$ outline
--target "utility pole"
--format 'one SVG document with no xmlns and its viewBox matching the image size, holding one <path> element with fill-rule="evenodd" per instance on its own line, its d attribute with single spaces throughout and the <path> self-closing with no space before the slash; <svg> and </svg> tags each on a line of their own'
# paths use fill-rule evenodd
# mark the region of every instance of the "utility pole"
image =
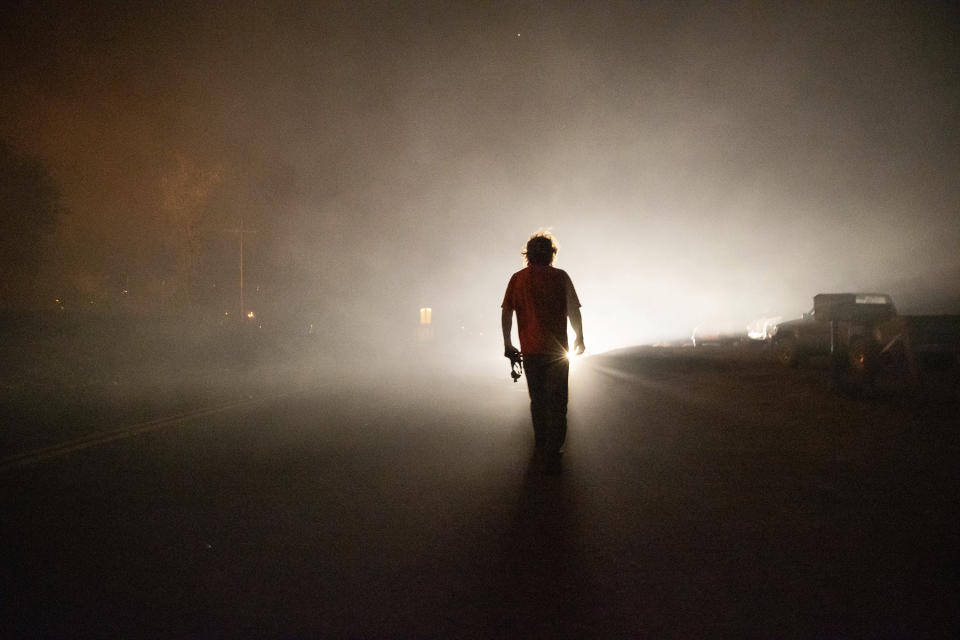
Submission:
<svg viewBox="0 0 960 640">
<path fill-rule="evenodd" d="M 244 227 L 242 215 L 240 219 L 240 224 L 238 228 L 226 229 L 224 231 L 238 234 L 240 241 L 240 260 L 239 264 L 240 280 L 240 314 L 241 322 L 245 312 L 244 297 L 244 279 L 243 275 L 244 259 L 244 234 L 257 233 L 257 230 L 249 229 Z"/>
</svg>

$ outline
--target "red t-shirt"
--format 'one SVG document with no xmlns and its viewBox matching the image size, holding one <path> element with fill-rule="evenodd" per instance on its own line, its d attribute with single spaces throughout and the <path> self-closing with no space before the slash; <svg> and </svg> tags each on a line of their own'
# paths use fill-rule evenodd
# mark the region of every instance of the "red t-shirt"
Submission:
<svg viewBox="0 0 960 640">
<path fill-rule="evenodd" d="M 567 322 L 567 309 L 581 306 L 571 280 L 565 271 L 551 266 L 532 264 L 510 277 L 501 308 L 516 311 L 521 352 L 526 355 L 568 351 Z"/>
</svg>

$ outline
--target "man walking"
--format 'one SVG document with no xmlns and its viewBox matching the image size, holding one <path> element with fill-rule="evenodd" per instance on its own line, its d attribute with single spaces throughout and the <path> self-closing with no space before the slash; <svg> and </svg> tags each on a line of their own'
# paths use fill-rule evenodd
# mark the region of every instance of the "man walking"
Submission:
<svg viewBox="0 0 960 640">
<path fill-rule="evenodd" d="M 567 322 L 568 318 L 576 334 L 574 349 L 577 354 L 584 353 L 584 344 L 579 300 L 571 280 L 565 271 L 552 267 L 558 249 L 553 239 L 548 233 L 539 233 L 530 237 L 523 253 L 527 266 L 511 276 L 502 304 L 502 330 L 506 357 L 512 358 L 519 354 L 511 339 L 513 313 L 516 312 L 519 337 L 531 403 L 531 412 L 537 451 L 544 456 L 548 472 L 560 471 L 560 455 L 565 438 L 569 372 Z"/>
</svg>

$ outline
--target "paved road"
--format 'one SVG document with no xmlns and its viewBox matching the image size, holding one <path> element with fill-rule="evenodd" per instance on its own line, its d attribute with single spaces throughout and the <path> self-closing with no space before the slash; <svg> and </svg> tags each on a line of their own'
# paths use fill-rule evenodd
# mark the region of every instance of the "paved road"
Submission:
<svg viewBox="0 0 960 640">
<path fill-rule="evenodd" d="M 445 376 L 331 384 L 168 422 L 2 470 L 3 615 L 0 636 L 203 637 L 952 637 L 957 630 L 957 474 L 951 461 L 957 441 L 947 442 L 948 458 L 927 453 L 944 448 L 899 437 L 900 455 L 879 443 L 866 455 L 846 450 L 849 438 L 827 457 L 802 446 L 803 420 L 786 421 L 796 433 L 744 409 L 740 386 L 720 395 L 683 388 L 683 379 L 595 362 L 574 368 L 571 393 L 569 450 L 561 476 L 544 476 L 533 462 L 525 389 L 503 378 Z"/>
</svg>

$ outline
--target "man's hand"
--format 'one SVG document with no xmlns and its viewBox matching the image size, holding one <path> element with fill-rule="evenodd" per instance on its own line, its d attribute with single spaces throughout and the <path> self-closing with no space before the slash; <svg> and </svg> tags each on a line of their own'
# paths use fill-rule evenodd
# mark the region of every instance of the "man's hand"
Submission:
<svg viewBox="0 0 960 640">
<path fill-rule="evenodd" d="M 584 353 L 585 349 L 584 341 L 582 336 L 578 335 L 574 343 L 574 351 L 576 355 L 580 355 Z"/>
<path fill-rule="evenodd" d="M 568 316 L 576 337 L 574 344 L 574 353 L 577 355 L 581 355 L 585 350 L 583 335 L 582 319 L 579 307 L 575 305 L 570 307 L 568 304 Z"/>
<path fill-rule="evenodd" d="M 511 344 L 505 344 L 504 356 L 512 361 L 513 361 L 520 357 L 520 351 Z"/>
</svg>

